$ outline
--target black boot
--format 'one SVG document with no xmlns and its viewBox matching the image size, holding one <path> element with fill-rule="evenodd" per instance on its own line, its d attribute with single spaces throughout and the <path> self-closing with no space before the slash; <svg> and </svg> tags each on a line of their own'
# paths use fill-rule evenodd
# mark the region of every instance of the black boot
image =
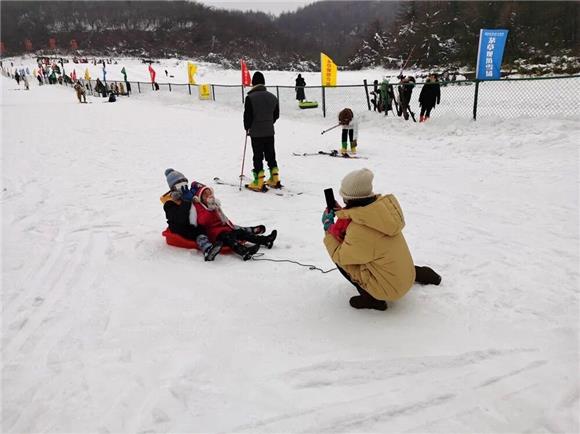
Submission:
<svg viewBox="0 0 580 434">
<path fill-rule="evenodd" d="M 236 242 L 236 243 L 233 244 L 232 249 L 235 253 L 241 256 L 244 261 L 250 260 L 251 259 L 253 255 L 257 253 L 260 247 L 258 244 L 250 246 L 249 247 L 242 244 Z"/>
<path fill-rule="evenodd" d="M 261 237 L 260 244 L 265 246 L 267 249 L 271 249 L 275 240 L 277 236 L 277 230 L 273 230 L 268 236 L 265 236 Z"/>
<path fill-rule="evenodd" d="M 373 309 L 381 311 L 385 311 L 388 307 L 386 302 L 382 300 L 378 300 L 368 296 L 359 295 L 350 298 L 349 302 L 352 307 L 356 309 Z"/>
<path fill-rule="evenodd" d="M 429 267 L 425 266 L 415 266 L 416 276 L 415 282 L 425 285 L 429 284 L 438 285 L 440 284 L 442 279 L 440 275 L 439 275 L 433 270 Z"/>
</svg>

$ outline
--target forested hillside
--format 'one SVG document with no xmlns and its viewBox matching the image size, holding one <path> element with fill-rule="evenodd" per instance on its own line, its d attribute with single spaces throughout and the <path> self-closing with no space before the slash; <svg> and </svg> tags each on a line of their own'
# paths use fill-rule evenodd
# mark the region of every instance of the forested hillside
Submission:
<svg viewBox="0 0 580 434">
<path fill-rule="evenodd" d="M 261 13 L 218 10 L 194 2 L 176 1 L 83 1 L 65 2 L 3 1 L 0 5 L 1 19 L 1 38 L 5 56 L 49 49 L 49 39 L 53 38 L 56 45 L 53 52 L 84 55 L 185 56 L 234 65 L 244 56 L 251 68 L 288 68 L 310 70 L 318 68 L 320 51 L 324 51 L 340 65 L 349 68 L 398 65 L 412 52 L 410 63 L 423 67 L 473 66 L 480 28 L 510 28 L 504 63 L 515 69 L 531 64 L 543 64 L 557 72 L 572 72 L 578 68 L 577 57 L 579 53 L 578 34 L 579 2 L 468 2 L 446 1 L 439 2 L 321 1 L 277 17 Z"/>
</svg>

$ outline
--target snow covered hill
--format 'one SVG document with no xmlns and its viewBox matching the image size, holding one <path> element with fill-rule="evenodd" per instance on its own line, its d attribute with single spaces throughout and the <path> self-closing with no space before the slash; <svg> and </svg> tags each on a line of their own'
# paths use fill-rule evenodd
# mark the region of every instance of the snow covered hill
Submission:
<svg viewBox="0 0 580 434">
<path fill-rule="evenodd" d="M 256 432 L 578 432 L 579 221 L 578 121 L 574 119 L 451 120 L 412 124 L 364 112 L 358 149 L 368 160 L 292 156 L 292 152 L 309 152 L 337 147 L 340 133 L 319 134 L 330 121 L 297 110 L 285 112 L 276 126 L 277 151 L 283 184 L 304 194 L 292 197 L 258 194 L 212 184 L 229 217 L 241 225 L 262 223 L 280 232 L 277 242 L 261 259 L 288 259 L 330 270 L 333 266 L 322 244 L 321 214 L 326 186 L 338 190 L 342 176 L 364 166 L 375 172 L 375 192 L 396 194 L 407 217 L 405 234 L 416 264 L 430 265 L 444 277 L 441 287 L 415 287 L 385 312 L 354 311 L 347 303 L 355 290 L 335 271 L 325 274 L 289 263 L 241 260 L 228 254 L 206 264 L 199 253 L 167 246 L 160 234 L 166 225 L 159 197 L 167 188 L 163 171 L 169 166 L 210 185 L 214 176 L 235 182 L 240 171 L 244 135 L 240 107 L 226 106 L 168 93 L 134 95 L 110 105 L 90 96 L 90 104 L 79 104 L 70 88 L 47 86 L 18 89 L 15 81 L 2 77 L 2 429 L 5 433 Z M 248 176 L 252 157 L 248 152 L 245 167 Z M 293 73 L 279 76 L 292 84 Z"/>
</svg>

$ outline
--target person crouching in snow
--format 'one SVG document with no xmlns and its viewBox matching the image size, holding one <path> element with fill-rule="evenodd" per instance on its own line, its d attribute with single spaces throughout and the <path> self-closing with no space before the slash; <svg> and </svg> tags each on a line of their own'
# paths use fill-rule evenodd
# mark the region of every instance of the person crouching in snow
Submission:
<svg viewBox="0 0 580 434">
<path fill-rule="evenodd" d="M 350 305 L 357 309 L 374 309 L 383 311 L 387 309 L 387 301 L 398 300 L 406 294 L 414 283 L 439 285 L 441 277 L 429 267 L 421 267 L 415 266 L 405 239 L 402 233 L 405 223 L 402 210 L 395 196 L 391 194 L 382 196 L 374 194 L 372 186 L 373 172 L 366 168 L 351 172 L 342 180 L 340 194 L 347 205 L 342 209 L 337 203 L 334 210 L 325 209 L 322 219 L 325 232 L 324 243 L 329 254 L 343 276 L 355 286 L 360 295 L 350 298 Z M 335 211 L 338 218 L 334 223 Z"/>
<path fill-rule="evenodd" d="M 339 124 L 342 125 L 342 133 L 341 148 L 340 152 L 344 155 L 347 154 L 347 138 L 350 139 L 350 147 L 351 153 L 356 154 L 357 150 L 358 128 L 358 121 L 354 117 L 353 111 L 349 108 L 345 108 L 340 111 L 338 116 Z"/>
<path fill-rule="evenodd" d="M 165 170 L 165 174 L 170 191 L 166 193 L 160 198 L 166 215 L 168 226 L 170 231 L 181 236 L 186 239 L 195 241 L 200 249 L 203 253 L 205 261 L 213 261 L 222 248 L 222 242 L 210 242 L 208 237 L 205 232 L 203 227 L 197 224 L 197 214 L 193 205 L 192 207 L 193 194 L 189 189 L 189 184 L 187 178 L 181 173 L 171 168 Z"/>
<path fill-rule="evenodd" d="M 197 223 L 206 229 L 210 241 L 215 242 L 220 242 L 229 247 L 245 261 L 250 259 L 259 250 L 260 246 L 265 246 L 271 250 L 278 231 L 274 230 L 267 236 L 259 235 L 265 233 L 265 226 L 261 225 L 250 227 L 243 227 L 235 225 L 227 218 L 222 209 L 220 201 L 215 198 L 213 190 L 209 187 L 201 183 L 193 181 L 190 191 L 194 194 L 194 204 L 197 215 Z M 245 245 L 244 240 L 254 244 L 250 246 Z"/>
</svg>

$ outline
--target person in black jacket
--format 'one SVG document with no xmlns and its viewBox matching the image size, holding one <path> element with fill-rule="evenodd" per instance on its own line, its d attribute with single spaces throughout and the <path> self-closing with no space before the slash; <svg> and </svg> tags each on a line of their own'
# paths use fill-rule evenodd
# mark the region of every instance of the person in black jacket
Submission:
<svg viewBox="0 0 580 434">
<path fill-rule="evenodd" d="M 264 191 L 267 187 L 278 188 L 282 187 L 280 180 L 274 145 L 274 124 L 279 117 L 279 103 L 277 97 L 267 91 L 263 74 L 257 70 L 252 77 L 252 88 L 246 95 L 243 120 L 246 132 L 251 138 L 253 153 L 253 181 L 245 187 L 255 191 Z M 266 182 L 263 167 L 263 159 L 266 159 L 270 173 L 270 177 Z"/>
<path fill-rule="evenodd" d="M 306 86 L 306 83 L 304 79 L 301 75 L 302 74 L 298 74 L 298 76 L 295 81 L 296 100 L 300 101 L 301 102 L 305 100 L 305 98 L 306 100 L 304 87 Z"/>
<path fill-rule="evenodd" d="M 220 252 L 223 245 L 221 241 L 210 242 L 207 236 L 205 229 L 197 224 L 197 215 L 192 204 L 194 193 L 189 187 L 189 183 L 183 174 L 171 168 L 165 169 L 165 174 L 170 190 L 160 198 L 166 215 L 168 227 L 171 232 L 177 234 L 186 239 L 195 241 L 202 252 L 203 252 L 205 261 L 213 261 L 216 256 Z"/>
<path fill-rule="evenodd" d="M 430 114 L 435 105 L 440 103 L 440 86 L 436 74 L 430 74 L 423 87 L 420 94 L 419 99 L 419 103 L 421 108 L 420 117 L 420 122 L 423 122 L 430 118 Z"/>
</svg>

